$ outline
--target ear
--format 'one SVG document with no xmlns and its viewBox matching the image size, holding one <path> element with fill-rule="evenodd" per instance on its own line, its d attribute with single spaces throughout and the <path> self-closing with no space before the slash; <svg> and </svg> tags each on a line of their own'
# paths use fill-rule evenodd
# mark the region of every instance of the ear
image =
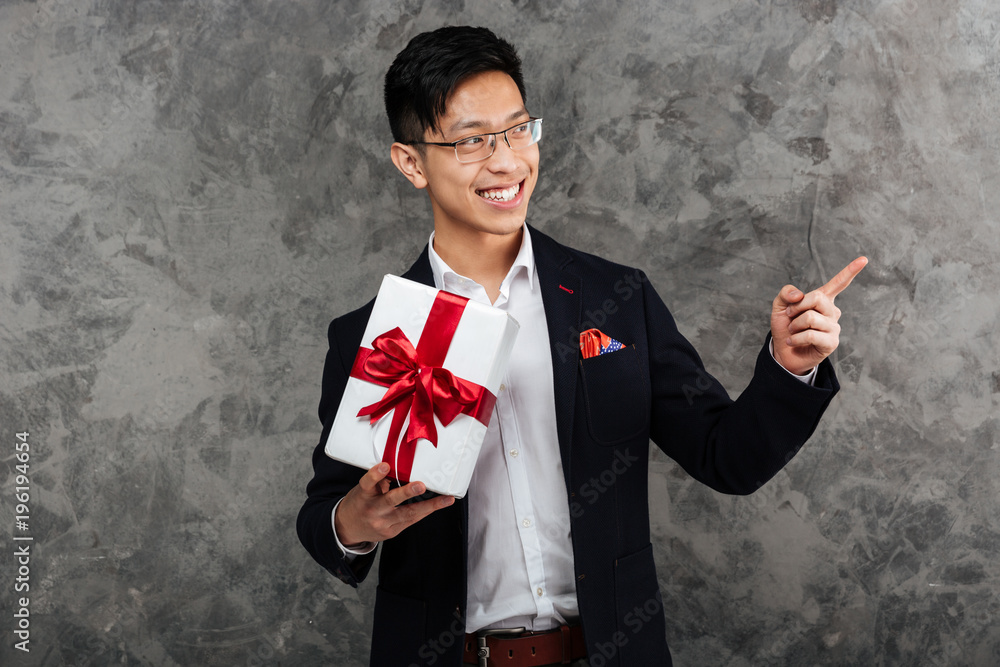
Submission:
<svg viewBox="0 0 1000 667">
<path fill-rule="evenodd" d="M 391 159 L 399 171 L 418 189 L 422 189 L 426 187 L 428 183 L 424 171 L 423 161 L 422 157 L 416 148 L 410 145 L 394 142 L 391 147 Z"/>
</svg>

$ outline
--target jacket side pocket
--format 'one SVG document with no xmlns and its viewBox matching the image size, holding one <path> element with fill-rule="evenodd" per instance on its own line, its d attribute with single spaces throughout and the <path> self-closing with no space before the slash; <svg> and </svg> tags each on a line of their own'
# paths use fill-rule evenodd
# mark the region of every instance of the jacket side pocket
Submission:
<svg viewBox="0 0 1000 667">
<path fill-rule="evenodd" d="M 376 590 L 376 599 L 374 612 L 373 635 L 371 645 L 371 665 L 383 665 L 406 664 L 416 661 L 421 652 L 429 650 L 426 634 L 426 605 L 424 601 L 403 596 L 391 592 L 379 586 Z M 408 662 L 400 662 L 401 655 L 412 655 Z"/>
<path fill-rule="evenodd" d="M 670 665 L 671 661 L 665 638 L 665 619 L 662 599 L 655 570 L 652 544 L 648 545 L 636 552 L 615 561 L 615 605 L 618 632 L 614 640 L 619 649 L 618 655 L 621 665 Z"/>
</svg>

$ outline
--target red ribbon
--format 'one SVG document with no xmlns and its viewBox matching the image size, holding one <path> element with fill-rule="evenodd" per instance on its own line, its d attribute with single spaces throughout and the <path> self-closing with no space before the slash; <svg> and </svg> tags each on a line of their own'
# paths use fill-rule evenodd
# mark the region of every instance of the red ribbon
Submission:
<svg viewBox="0 0 1000 667">
<path fill-rule="evenodd" d="M 350 376 L 388 388 L 382 399 L 361 409 L 356 416 L 368 416 L 372 425 L 392 410 L 393 415 L 382 459 L 395 469 L 393 477 L 402 482 L 409 482 L 418 439 L 426 439 L 437 447 L 437 430 L 433 420 L 435 414 L 446 427 L 460 414 L 467 414 L 487 426 L 496 398 L 484 387 L 455 376 L 442 366 L 468 299 L 445 292 L 438 292 L 416 348 L 412 344 L 398 327 L 380 335 L 373 342 L 373 349 L 359 348 Z M 399 437 L 408 414 L 409 424 L 402 442 Z"/>
</svg>

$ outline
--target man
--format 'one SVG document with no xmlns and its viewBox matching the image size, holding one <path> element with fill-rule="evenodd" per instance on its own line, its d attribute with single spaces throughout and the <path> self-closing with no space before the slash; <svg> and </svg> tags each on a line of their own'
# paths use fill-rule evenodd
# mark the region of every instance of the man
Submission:
<svg viewBox="0 0 1000 667">
<path fill-rule="evenodd" d="M 528 203 L 537 181 L 541 122 L 528 114 L 519 58 L 511 45 L 482 28 L 449 27 L 415 37 L 396 59 L 386 76 L 385 100 L 393 136 L 391 159 L 406 179 L 429 195 L 435 224 L 429 243 L 405 277 L 499 307 L 514 316 L 521 328 L 466 498 L 426 497 L 423 483 L 391 484 L 385 462 L 365 471 L 328 459 L 323 450 L 371 309 L 370 304 L 331 322 L 320 409 L 324 430 L 313 457 L 315 473 L 297 523 L 300 540 L 319 563 L 353 587 L 367 576 L 378 544 L 382 544 L 370 664 L 374 665 L 545 664 L 636 665 L 670 665 L 648 524 L 647 461 L 650 438 L 696 479 L 723 493 L 751 493 L 780 470 L 809 436 L 838 387 L 828 356 L 838 345 L 839 313 L 832 300 L 866 264 L 860 257 L 825 286 L 806 295 L 787 285 L 773 302 L 770 337 L 760 353 L 752 381 L 735 403 L 707 372 L 643 273 L 563 246 L 525 223 Z M 600 328 L 614 352 L 581 358 L 580 332 Z"/>
</svg>

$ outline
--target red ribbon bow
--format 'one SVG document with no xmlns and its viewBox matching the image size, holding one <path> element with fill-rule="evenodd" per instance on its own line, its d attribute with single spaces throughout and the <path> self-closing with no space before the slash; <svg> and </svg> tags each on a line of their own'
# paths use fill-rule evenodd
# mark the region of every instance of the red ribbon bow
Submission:
<svg viewBox="0 0 1000 667">
<path fill-rule="evenodd" d="M 493 394 L 481 386 L 460 378 L 441 366 L 468 299 L 439 291 L 416 349 L 398 327 L 380 335 L 373 342 L 373 349 L 360 348 L 350 376 L 389 388 L 380 400 L 361 409 L 356 416 L 368 416 L 372 425 L 391 411 L 393 415 L 382 460 L 387 462 L 395 469 L 393 477 L 402 482 L 409 481 L 417 440 L 425 439 L 437 447 L 437 430 L 433 420 L 435 414 L 446 427 L 460 414 L 467 414 L 487 425 L 495 400 Z M 403 441 L 398 441 L 407 415 L 410 419 Z"/>
</svg>

